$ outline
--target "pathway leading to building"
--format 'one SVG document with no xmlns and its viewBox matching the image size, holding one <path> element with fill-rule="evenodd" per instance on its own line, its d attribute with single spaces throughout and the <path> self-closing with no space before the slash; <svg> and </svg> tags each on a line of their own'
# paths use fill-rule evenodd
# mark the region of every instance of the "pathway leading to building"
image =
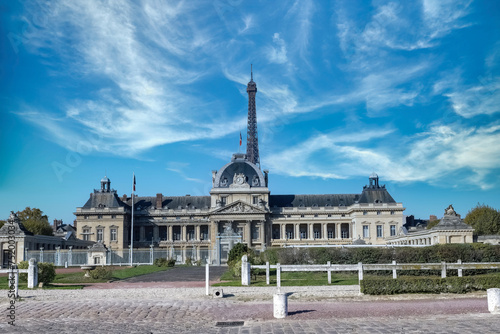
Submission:
<svg viewBox="0 0 500 334">
<path fill-rule="evenodd" d="M 205 266 L 177 266 L 166 271 L 162 271 L 153 273 L 130 278 L 122 281 L 127 283 L 148 282 L 205 282 Z M 210 281 L 218 281 L 223 273 L 229 268 L 226 266 L 210 266 Z"/>
</svg>

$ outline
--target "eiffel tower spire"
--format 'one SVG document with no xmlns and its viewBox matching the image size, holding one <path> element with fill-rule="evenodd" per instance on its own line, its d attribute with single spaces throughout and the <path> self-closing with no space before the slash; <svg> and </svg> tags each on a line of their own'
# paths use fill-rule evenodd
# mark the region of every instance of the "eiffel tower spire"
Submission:
<svg viewBox="0 0 500 334">
<path fill-rule="evenodd" d="M 257 90 L 256 84 L 253 80 L 253 70 L 251 64 L 251 79 L 247 86 L 247 92 L 249 97 L 248 108 L 247 138 L 247 160 L 259 166 L 260 167 L 259 149 L 258 145 L 257 124 L 255 97 Z"/>
</svg>

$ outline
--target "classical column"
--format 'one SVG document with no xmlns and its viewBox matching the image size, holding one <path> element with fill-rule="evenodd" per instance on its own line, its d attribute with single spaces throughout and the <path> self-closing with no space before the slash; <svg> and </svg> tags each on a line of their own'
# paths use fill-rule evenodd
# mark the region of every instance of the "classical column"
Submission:
<svg viewBox="0 0 500 334">
<path fill-rule="evenodd" d="M 249 247 L 252 243 L 252 222 L 251 220 L 247 220 L 247 222 L 245 225 L 245 234 L 244 238 L 246 238 L 247 239 L 242 241 L 248 241 L 248 245 Z"/>
<path fill-rule="evenodd" d="M 341 225 L 343 224 L 339 223 L 337 224 L 336 225 L 337 232 L 336 234 L 336 238 L 338 239 L 342 239 L 341 229 Z"/>
<path fill-rule="evenodd" d="M 181 226 L 181 240 L 183 241 L 187 241 L 187 234 L 186 232 L 187 228 L 185 224 L 184 224 L 182 225 Z M 185 248 L 184 251 L 185 253 Z M 184 258 L 185 260 L 185 257 Z"/>
<path fill-rule="evenodd" d="M 295 234 L 295 239 L 300 240 L 300 223 L 296 223 L 294 224 Z"/>
<path fill-rule="evenodd" d="M 285 240 L 286 238 L 286 223 L 282 224 L 280 224 L 280 231 L 281 231 L 280 235 L 280 239 Z"/>
<path fill-rule="evenodd" d="M 308 231 L 309 229 L 308 235 L 308 239 L 314 239 L 314 223 L 309 223 L 308 226 Z"/>
<path fill-rule="evenodd" d="M 264 232 L 265 226 L 265 221 L 263 220 L 262 219 L 259 223 L 259 238 L 262 246 L 263 245 L 265 244 L 265 230 Z"/>
<path fill-rule="evenodd" d="M 328 223 L 322 223 L 322 239 L 328 239 L 328 232 L 327 227 Z"/>
<path fill-rule="evenodd" d="M 200 241 L 201 239 L 200 240 L 201 232 L 201 227 L 200 225 L 196 225 L 195 228 L 195 240 Z"/>
<path fill-rule="evenodd" d="M 168 225 L 167 238 L 168 241 L 173 241 L 173 227 L 172 225 Z"/>
</svg>

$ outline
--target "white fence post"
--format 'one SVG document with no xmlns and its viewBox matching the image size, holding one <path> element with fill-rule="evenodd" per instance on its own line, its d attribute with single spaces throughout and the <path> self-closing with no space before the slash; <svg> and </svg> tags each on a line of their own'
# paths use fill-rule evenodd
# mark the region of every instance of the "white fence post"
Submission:
<svg viewBox="0 0 500 334">
<path fill-rule="evenodd" d="M 458 277 L 462 277 L 463 273 L 462 269 L 460 267 L 458 270 Z M 460 258 L 457 262 L 458 264 L 462 264 L 462 262 Z"/>
<path fill-rule="evenodd" d="M 446 278 L 446 262 L 443 261 L 441 264 L 442 264 L 441 277 L 442 278 Z"/>
<path fill-rule="evenodd" d="M 68 265 L 71 266 L 72 266 L 72 250 L 73 246 L 69 246 L 68 249 Z"/>
<path fill-rule="evenodd" d="M 242 258 L 242 267 L 241 272 L 242 282 L 241 284 L 246 286 L 250 285 L 250 268 L 250 263 L 246 262 L 248 261 L 248 259 L 247 255 L 243 255 Z"/>
<path fill-rule="evenodd" d="M 397 272 L 395 267 L 396 265 L 396 261 L 392 261 L 392 265 L 394 266 L 393 272 L 392 270 L 393 275 L 393 279 L 397 279 Z"/>
<path fill-rule="evenodd" d="M 329 261 L 327 262 L 328 270 L 327 268 L 328 276 L 328 284 L 331 284 L 332 280 L 331 279 L 331 262 Z"/>
<path fill-rule="evenodd" d="M 28 274 L 28 280 L 27 284 L 28 288 L 33 289 L 34 287 L 35 289 L 38 284 L 38 269 L 37 262 L 35 258 L 31 258 L 29 261 Z"/>
<path fill-rule="evenodd" d="M 269 285 L 270 283 L 270 266 L 269 262 L 266 262 L 266 285 Z"/>
<path fill-rule="evenodd" d="M 208 297 L 209 293 L 209 269 L 210 265 L 208 262 L 206 265 L 206 270 L 205 274 L 206 278 L 206 294 Z"/>
<path fill-rule="evenodd" d="M 363 279 L 363 266 L 362 262 L 359 262 L 358 265 L 358 275 L 359 281 L 362 281 Z"/>
<path fill-rule="evenodd" d="M 281 286 L 281 268 L 280 263 L 277 263 L 276 268 L 277 282 L 278 292 Z"/>
</svg>

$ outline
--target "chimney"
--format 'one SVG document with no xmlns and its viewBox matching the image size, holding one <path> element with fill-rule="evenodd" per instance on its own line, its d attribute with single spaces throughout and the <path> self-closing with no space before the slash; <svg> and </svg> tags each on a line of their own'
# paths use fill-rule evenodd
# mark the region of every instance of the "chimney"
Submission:
<svg viewBox="0 0 500 334">
<path fill-rule="evenodd" d="M 156 196 L 156 208 L 158 209 L 162 209 L 163 205 L 162 204 L 162 193 L 157 193 Z"/>
<path fill-rule="evenodd" d="M 77 220 L 76 218 L 73 222 L 73 226 L 76 232 L 77 228 Z"/>
<path fill-rule="evenodd" d="M 127 196 L 128 195 L 124 194 L 121 199 L 123 201 L 121 202 L 126 202 L 127 200 Z"/>
<path fill-rule="evenodd" d="M 437 216 L 435 215 L 430 215 L 429 219 L 429 223 L 430 222 L 437 220 Z"/>
</svg>

